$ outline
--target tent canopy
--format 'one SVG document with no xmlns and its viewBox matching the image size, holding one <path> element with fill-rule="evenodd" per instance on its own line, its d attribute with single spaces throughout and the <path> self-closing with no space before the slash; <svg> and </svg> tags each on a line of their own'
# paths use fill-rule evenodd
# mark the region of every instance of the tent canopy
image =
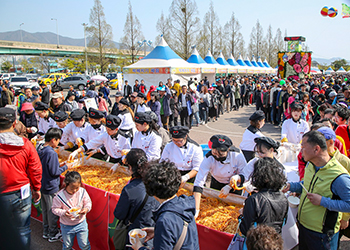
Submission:
<svg viewBox="0 0 350 250">
<path fill-rule="evenodd" d="M 337 71 L 337 73 L 346 73 L 346 70 L 342 67 L 340 67 Z"/>
<path fill-rule="evenodd" d="M 249 66 L 247 65 L 246 65 L 244 61 L 243 60 L 242 56 L 240 55 L 237 61 L 237 63 L 241 66 Z"/>
<path fill-rule="evenodd" d="M 227 60 L 228 64 L 230 64 L 232 66 L 238 66 L 238 64 L 234 58 L 232 54 L 230 54 L 229 58 Z"/>
<path fill-rule="evenodd" d="M 248 57 L 246 57 L 246 59 L 244 61 L 245 64 L 250 67 L 254 67 L 250 61 Z"/>
<path fill-rule="evenodd" d="M 210 51 L 209 49 L 206 56 L 204 59 L 205 62 L 209 64 L 218 64 L 215 60 Z"/>
<path fill-rule="evenodd" d="M 217 63 L 219 63 L 221 65 L 229 65 L 229 64 L 225 59 L 221 51 L 220 54 L 218 58 L 216 59 Z"/>
<path fill-rule="evenodd" d="M 189 63 L 202 64 L 206 64 L 206 63 L 199 54 L 196 48 L 194 48 L 192 55 L 188 58 L 187 62 Z"/>
</svg>

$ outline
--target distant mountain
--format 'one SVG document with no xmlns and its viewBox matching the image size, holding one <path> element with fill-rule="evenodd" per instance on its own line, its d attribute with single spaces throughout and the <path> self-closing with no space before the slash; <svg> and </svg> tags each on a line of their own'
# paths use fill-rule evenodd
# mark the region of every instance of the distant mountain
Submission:
<svg viewBox="0 0 350 250">
<path fill-rule="evenodd" d="M 337 60 L 344 59 L 339 57 L 335 57 L 333 58 L 328 59 L 320 58 L 312 58 L 312 61 L 315 62 L 315 61 L 319 63 L 320 64 L 324 64 L 329 65 L 333 62 Z M 350 61 L 348 60 L 347 61 L 350 65 Z"/>
<path fill-rule="evenodd" d="M 57 44 L 57 36 L 55 33 L 49 32 L 41 32 L 31 33 L 24 31 L 22 31 L 23 42 L 39 43 L 52 44 Z M 59 44 L 61 45 L 80 46 L 84 46 L 84 38 L 78 39 L 62 36 L 59 35 Z M 13 41 L 21 41 L 21 34 L 20 30 L 16 30 L 18 31 L 0 32 L 0 40 Z M 115 46 L 119 49 L 120 48 L 122 44 L 117 42 L 114 42 Z M 87 38 L 87 43 L 89 40 L 89 38 Z"/>
</svg>

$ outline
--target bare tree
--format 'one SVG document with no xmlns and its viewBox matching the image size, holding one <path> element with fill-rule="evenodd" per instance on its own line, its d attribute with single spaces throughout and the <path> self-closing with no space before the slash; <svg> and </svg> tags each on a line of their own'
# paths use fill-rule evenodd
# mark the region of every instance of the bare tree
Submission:
<svg viewBox="0 0 350 250">
<path fill-rule="evenodd" d="M 236 18 L 234 14 L 234 12 L 233 11 L 230 20 L 226 23 L 224 27 L 225 33 L 225 37 L 227 38 L 228 42 L 228 47 L 231 54 L 236 58 L 238 58 L 240 53 L 243 54 L 244 52 L 244 40 L 242 35 L 240 31 L 241 30 L 241 26 Z"/>
<path fill-rule="evenodd" d="M 174 39 L 170 44 L 179 55 L 186 60 L 187 60 L 191 52 L 191 48 L 195 43 L 196 34 L 199 29 L 199 25 L 200 21 L 198 17 L 198 9 L 195 0 L 173 0 L 169 10 L 170 14 L 171 34 Z"/>
<path fill-rule="evenodd" d="M 280 51 L 284 50 L 285 46 L 283 36 L 282 38 L 282 33 L 279 27 L 276 32 L 275 39 L 274 38 L 275 42 L 276 52 Z"/>
<path fill-rule="evenodd" d="M 157 22 L 156 27 L 157 31 L 162 35 L 165 40 L 165 41 L 170 42 L 171 38 L 171 27 L 169 18 L 166 18 L 162 12 L 160 17 Z M 155 40 L 157 44 L 158 43 L 160 42 L 160 36 L 157 36 Z"/>
<path fill-rule="evenodd" d="M 206 25 L 207 24 L 203 23 L 203 27 L 201 28 L 199 32 L 196 40 L 197 42 L 197 48 L 198 52 L 202 57 L 203 58 L 205 57 L 208 51 L 209 48 L 210 50 L 210 41 L 209 36 L 206 31 Z"/>
<path fill-rule="evenodd" d="M 127 15 L 126 20 L 124 27 L 124 35 L 121 39 L 121 43 L 123 44 L 123 48 L 129 51 L 131 56 L 131 60 L 133 64 L 134 63 L 138 52 L 140 50 L 140 46 L 138 46 L 137 42 L 141 40 L 145 40 L 141 30 L 141 25 L 137 17 L 137 16 L 134 15 L 132 11 L 132 7 L 130 1 L 129 2 L 129 11 Z M 142 45 L 145 46 L 147 45 Z"/>
<path fill-rule="evenodd" d="M 288 47 L 288 43 L 285 42 L 284 45 L 285 51 L 287 51 Z M 287 29 L 285 29 L 285 32 L 284 37 L 285 37 L 289 36 L 287 34 Z"/>
<path fill-rule="evenodd" d="M 266 36 L 266 51 L 265 55 L 267 59 L 269 64 L 275 66 L 276 64 L 277 57 L 276 48 L 273 36 L 272 27 L 273 26 L 269 25 Z"/>
<path fill-rule="evenodd" d="M 209 42 L 209 47 L 213 55 L 217 55 L 218 54 L 220 49 L 219 44 L 218 45 L 220 39 L 219 37 L 221 29 L 219 22 L 219 18 L 214 9 L 213 3 L 211 0 L 210 5 L 208 12 L 207 12 L 204 17 L 203 26 L 204 32 L 208 38 Z"/>
<path fill-rule="evenodd" d="M 115 47 L 113 41 L 112 42 L 113 37 L 112 28 L 106 21 L 104 10 L 100 0 L 94 0 L 94 5 L 90 12 L 89 23 L 90 21 L 90 26 L 86 28 L 89 35 L 89 40 L 88 47 L 97 49 L 98 53 L 98 63 L 100 66 L 102 72 L 104 72 L 105 68 L 108 66 L 109 60 L 106 56 L 106 53 Z"/>
<path fill-rule="evenodd" d="M 258 19 L 257 22 L 255 26 L 253 28 L 250 37 L 250 42 L 248 46 L 248 50 L 249 56 L 256 55 L 254 56 L 259 57 L 263 52 L 263 47 L 265 46 L 263 34 L 263 29 Z"/>
</svg>

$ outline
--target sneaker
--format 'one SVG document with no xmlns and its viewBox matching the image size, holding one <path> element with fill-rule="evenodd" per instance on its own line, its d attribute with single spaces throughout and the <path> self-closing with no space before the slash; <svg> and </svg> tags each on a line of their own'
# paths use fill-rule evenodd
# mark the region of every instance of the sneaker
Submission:
<svg viewBox="0 0 350 250">
<path fill-rule="evenodd" d="M 47 234 L 43 234 L 43 236 L 41 236 L 45 239 L 48 239 L 49 237 L 49 235 Z"/>
<path fill-rule="evenodd" d="M 62 236 L 61 232 L 59 232 L 54 236 L 49 238 L 48 241 L 52 243 L 52 242 L 56 242 L 60 240 L 62 237 Z"/>
</svg>

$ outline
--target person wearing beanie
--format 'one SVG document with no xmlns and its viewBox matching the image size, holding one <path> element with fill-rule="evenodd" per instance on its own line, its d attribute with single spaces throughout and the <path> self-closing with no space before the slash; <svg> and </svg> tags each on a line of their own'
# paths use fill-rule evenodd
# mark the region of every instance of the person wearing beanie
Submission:
<svg viewBox="0 0 350 250">
<path fill-rule="evenodd" d="M 122 158 L 122 150 L 126 150 L 130 149 L 130 138 L 118 129 L 121 123 L 121 119 L 114 115 L 108 115 L 106 118 L 106 133 L 102 133 L 97 137 L 84 144 L 74 151 L 70 155 L 68 159 L 74 159 L 78 154 L 82 152 L 86 152 L 96 158 L 104 160 L 111 163 L 116 163 L 112 168 L 114 172 L 121 162 Z M 102 146 L 104 146 L 103 150 L 96 150 Z"/>
<path fill-rule="evenodd" d="M 38 130 L 38 123 L 37 119 L 35 115 L 34 108 L 31 102 L 24 102 L 21 107 L 20 117 L 20 121 L 26 126 L 26 130 L 28 134 L 28 139 L 31 139 L 37 134 Z"/>
<path fill-rule="evenodd" d="M 41 102 L 36 102 L 34 105 L 35 110 L 39 117 L 38 126 L 38 134 L 41 136 L 45 135 L 47 131 L 51 128 L 55 127 L 56 124 L 55 121 L 51 118 L 49 110 L 49 105 L 45 103 Z"/>
<path fill-rule="evenodd" d="M 179 170 L 182 176 L 182 186 L 187 182 L 193 183 L 196 175 L 198 173 L 199 167 L 203 160 L 203 154 L 200 145 L 196 142 L 189 138 L 189 131 L 188 127 L 182 126 L 175 126 L 170 128 L 170 133 L 172 136 L 172 142 L 168 143 L 165 147 L 162 153 L 161 160 L 167 160 L 174 163 Z"/>
<path fill-rule="evenodd" d="M 246 168 L 247 163 L 243 154 L 238 149 L 233 146 L 231 139 L 224 135 L 215 135 L 210 138 L 209 145 L 210 150 L 206 155 L 200 166 L 195 179 L 193 193 L 194 191 L 194 197 L 196 201 L 196 217 L 198 216 L 200 209 L 201 194 L 209 172 L 211 175 L 211 179 L 210 188 L 220 190 L 219 198 L 226 198 L 230 192 L 231 193 L 241 194 L 243 191 L 234 190 L 231 185 L 232 182 L 236 185 L 242 186 L 245 181 L 249 179 L 250 173 L 246 171 L 245 166 Z"/>
<path fill-rule="evenodd" d="M 119 102 L 118 106 L 119 112 L 118 116 L 121 120 L 121 124 L 120 125 L 119 130 L 127 134 L 131 139 L 132 142 L 132 140 L 136 131 L 136 129 L 134 121 L 134 114 L 130 107 L 129 101 L 125 98 L 122 98 Z"/>
<path fill-rule="evenodd" d="M 161 154 L 162 138 L 159 136 L 157 127 L 154 121 L 149 113 L 143 112 L 136 112 L 134 119 L 137 131 L 136 132 L 134 138 L 132 142 L 132 148 L 140 148 L 144 150 L 147 156 L 148 160 L 156 160 L 160 158 Z"/>
<path fill-rule="evenodd" d="M 249 118 L 250 122 L 250 126 L 246 129 L 243 135 L 242 141 L 240 145 L 240 148 L 245 157 L 246 161 L 248 162 L 255 157 L 254 149 L 256 144 L 254 141 L 255 138 L 265 136 L 261 133 L 260 129 L 264 126 L 265 122 L 265 115 L 263 111 L 262 110 L 258 110 L 253 113 Z"/>
</svg>

